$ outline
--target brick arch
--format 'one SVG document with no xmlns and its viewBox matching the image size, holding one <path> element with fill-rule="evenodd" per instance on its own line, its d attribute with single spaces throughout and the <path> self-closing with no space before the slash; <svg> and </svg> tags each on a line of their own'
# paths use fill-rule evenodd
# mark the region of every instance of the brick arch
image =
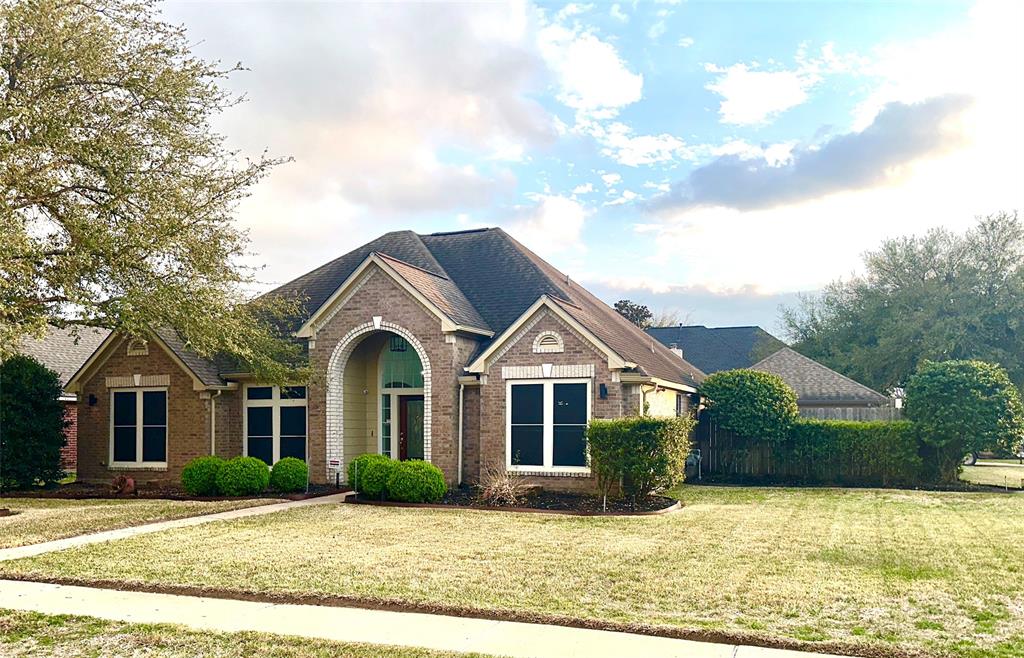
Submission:
<svg viewBox="0 0 1024 658">
<path fill-rule="evenodd" d="M 400 325 L 375 318 L 375 320 L 354 327 L 339 341 L 331 355 L 327 369 L 326 434 L 327 481 L 334 481 L 335 473 L 340 471 L 342 481 L 348 476 L 344 471 L 344 372 L 351 354 L 367 334 L 381 331 L 390 332 L 401 336 L 415 349 L 423 368 L 424 426 L 424 460 L 431 462 L 432 389 L 431 365 L 425 349 L 413 333 Z M 339 467 L 329 465 L 332 460 L 338 460 Z"/>
</svg>

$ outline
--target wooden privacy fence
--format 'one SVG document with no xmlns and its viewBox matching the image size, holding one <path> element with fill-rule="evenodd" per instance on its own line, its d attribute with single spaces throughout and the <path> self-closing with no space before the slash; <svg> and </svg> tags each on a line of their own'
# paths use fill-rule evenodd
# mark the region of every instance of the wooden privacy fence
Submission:
<svg viewBox="0 0 1024 658">
<path fill-rule="evenodd" d="M 871 406 L 833 407 L 823 406 L 819 407 L 811 406 L 800 406 L 800 417 L 824 420 L 876 421 L 894 421 L 902 419 L 902 409 L 890 406 Z"/>
</svg>

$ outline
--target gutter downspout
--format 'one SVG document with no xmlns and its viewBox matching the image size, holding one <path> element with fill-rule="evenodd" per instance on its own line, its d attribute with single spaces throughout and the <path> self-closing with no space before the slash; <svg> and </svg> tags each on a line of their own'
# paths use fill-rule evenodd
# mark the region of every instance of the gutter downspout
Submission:
<svg viewBox="0 0 1024 658">
<path fill-rule="evenodd" d="M 463 428 L 464 406 L 464 394 L 465 384 L 460 383 L 459 394 L 458 436 L 458 472 L 457 482 L 460 487 L 463 482 Z"/>
<path fill-rule="evenodd" d="M 211 406 L 210 443 L 210 452 L 211 456 L 216 456 L 216 398 L 220 396 L 223 392 L 222 390 L 216 390 L 210 397 Z"/>
</svg>

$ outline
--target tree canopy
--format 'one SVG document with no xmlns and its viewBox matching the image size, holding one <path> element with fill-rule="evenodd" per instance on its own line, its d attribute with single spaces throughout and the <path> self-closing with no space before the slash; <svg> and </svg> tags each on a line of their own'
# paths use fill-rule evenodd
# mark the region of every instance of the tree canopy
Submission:
<svg viewBox="0 0 1024 658">
<path fill-rule="evenodd" d="M 790 428 L 798 416 L 797 396 L 793 389 L 775 374 L 747 369 L 738 369 L 718 372 L 708 376 L 701 385 L 701 392 L 707 399 L 708 411 L 721 427 L 742 437 L 754 439 L 781 440 L 787 437 Z"/>
<path fill-rule="evenodd" d="M 237 204 L 279 160 L 261 156 L 248 160 L 226 147 L 224 137 L 211 128 L 211 119 L 240 100 L 220 87 L 227 76 L 239 67 L 224 67 L 192 56 L 183 28 L 160 21 L 155 4 L 148 0 L 18 0 L 0 5 L 0 221 L 0 359 L 11 354 L 24 334 L 41 334 L 47 324 L 104 326 L 140 336 L 153 326 L 174 328 L 199 355 L 225 354 L 268 379 L 281 379 L 289 369 L 284 365 L 297 349 L 275 335 L 268 320 L 291 310 L 288 300 L 247 300 L 255 272 L 239 263 L 247 248 L 247 236 L 231 220 Z"/>
<path fill-rule="evenodd" d="M 629 300 L 619 300 L 614 305 L 615 310 L 621 315 L 635 325 L 641 328 L 646 328 L 650 326 L 653 318 L 653 314 L 649 308 L 645 305 L 633 302 Z"/>
<path fill-rule="evenodd" d="M 880 248 L 864 255 L 864 274 L 829 284 L 819 295 L 804 296 L 796 307 L 783 309 L 783 322 L 796 350 L 880 391 L 903 385 L 925 360 L 977 359 L 1002 365 L 1018 388 L 1024 385 L 1024 225 L 1015 213 L 1003 212 L 980 218 L 973 228 L 961 234 L 937 228 L 924 235 L 886 240 Z"/>
</svg>

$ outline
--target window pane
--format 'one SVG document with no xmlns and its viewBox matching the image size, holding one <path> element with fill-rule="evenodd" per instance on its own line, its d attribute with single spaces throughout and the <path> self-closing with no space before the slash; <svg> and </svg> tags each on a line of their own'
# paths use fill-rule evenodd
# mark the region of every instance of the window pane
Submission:
<svg viewBox="0 0 1024 658">
<path fill-rule="evenodd" d="M 272 465 L 273 455 L 273 447 L 272 445 L 273 439 L 269 437 L 263 438 L 256 438 L 250 437 L 248 440 L 248 456 L 255 457 L 262 460 L 269 465 Z"/>
<path fill-rule="evenodd" d="M 281 437 L 280 444 L 280 458 L 290 457 L 294 457 L 305 461 L 305 437 Z"/>
<path fill-rule="evenodd" d="M 272 426 L 272 407 L 251 407 L 247 409 L 247 432 L 249 437 L 271 437 L 273 433 Z"/>
<path fill-rule="evenodd" d="M 400 336 L 392 335 L 389 341 L 384 347 L 380 363 L 380 380 L 382 388 L 423 388 L 422 365 L 416 351 Z"/>
<path fill-rule="evenodd" d="M 251 387 L 247 388 L 247 399 L 252 400 L 267 400 L 272 399 L 273 388 L 268 386 L 269 387 Z"/>
<path fill-rule="evenodd" d="M 587 387 L 586 383 L 575 383 L 563 384 L 555 383 L 554 387 L 554 424 L 571 424 L 582 425 L 587 423 L 587 401 L 586 397 Z"/>
<path fill-rule="evenodd" d="M 511 429 L 512 433 L 511 441 L 512 447 L 511 461 L 512 465 L 536 466 L 543 466 L 543 426 L 537 425 L 518 426 L 514 425 Z"/>
<path fill-rule="evenodd" d="M 143 427 L 143 454 L 142 461 L 147 462 L 166 462 L 166 427 L 161 426 L 159 427 Z"/>
<path fill-rule="evenodd" d="M 290 436 L 305 437 L 306 433 L 306 407 L 281 407 L 280 412 L 280 436 Z"/>
<path fill-rule="evenodd" d="M 306 386 L 287 386 L 282 389 L 281 397 L 284 399 L 306 399 Z"/>
<path fill-rule="evenodd" d="M 556 425 L 553 429 L 553 466 L 586 466 L 586 449 L 585 426 L 579 425 Z"/>
<path fill-rule="evenodd" d="M 113 436 L 114 444 L 114 454 L 113 458 L 115 462 L 132 462 L 136 461 L 136 430 L 134 426 L 128 427 L 115 427 Z"/>
<path fill-rule="evenodd" d="M 513 425 L 522 424 L 543 424 L 543 384 L 521 384 L 511 386 L 512 404 L 512 414 L 511 421 Z"/>
<path fill-rule="evenodd" d="M 387 394 L 382 395 L 382 403 L 381 407 L 382 411 L 381 428 L 381 453 L 388 456 L 391 456 L 391 396 Z"/>
<path fill-rule="evenodd" d="M 114 404 L 113 417 L 115 426 L 135 426 L 137 415 L 136 406 L 136 393 L 132 391 L 114 393 Z"/>
<path fill-rule="evenodd" d="M 166 393 L 163 391 L 145 391 L 143 394 L 143 425 L 147 425 L 166 426 Z"/>
</svg>

